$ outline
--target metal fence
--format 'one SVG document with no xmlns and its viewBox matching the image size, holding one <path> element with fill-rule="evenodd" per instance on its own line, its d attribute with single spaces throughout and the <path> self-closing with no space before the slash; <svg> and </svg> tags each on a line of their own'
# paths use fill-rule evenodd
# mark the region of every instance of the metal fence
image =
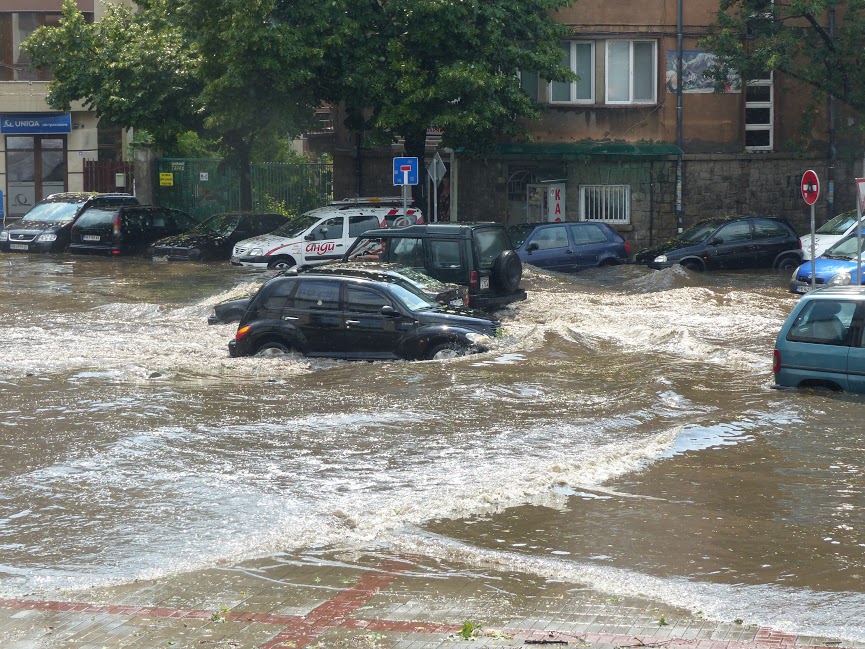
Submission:
<svg viewBox="0 0 865 649">
<path fill-rule="evenodd" d="M 216 159 L 191 159 L 163 158 L 157 160 L 156 201 L 159 205 L 182 210 L 201 220 L 217 213 L 238 210 L 240 206 L 240 191 L 238 174 Z M 323 163 L 252 163 L 250 167 L 253 206 L 254 211 L 276 211 L 289 215 L 298 214 L 325 204 L 333 198 L 333 164 Z"/>
</svg>

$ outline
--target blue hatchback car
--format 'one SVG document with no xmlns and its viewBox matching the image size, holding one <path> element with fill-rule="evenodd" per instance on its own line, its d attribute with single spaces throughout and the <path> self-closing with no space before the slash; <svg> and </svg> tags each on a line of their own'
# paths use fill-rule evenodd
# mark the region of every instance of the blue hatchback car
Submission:
<svg viewBox="0 0 865 649">
<path fill-rule="evenodd" d="M 777 337 L 774 352 L 773 370 L 776 385 L 787 387 L 812 387 L 861 393 L 865 392 L 865 341 L 862 336 L 865 331 L 865 288 L 858 286 L 833 286 L 819 289 L 803 295 L 786 320 Z"/>
<path fill-rule="evenodd" d="M 508 229 L 516 251 L 523 263 L 549 270 L 561 272 L 575 272 L 593 267 L 622 264 L 628 261 L 630 253 L 630 246 L 619 233 L 606 223 L 578 221 L 574 222 L 562 222 L 536 223 L 519 224 Z"/>
<path fill-rule="evenodd" d="M 859 268 L 858 236 L 854 233 L 840 240 L 814 260 L 815 274 L 815 288 L 826 286 L 843 286 L 851 284 L 865 284 L 865 269 L 862 270 L 862 277 L 858 278 Z M 791 276 L 789 291 L 796 294 L 804 294 L 812 290 L 811 277 L 812 261 L 808 260 L 800 265 Z M 865 232 L 863 232 L 863 241 L 865 241 Z"/>
</svg>

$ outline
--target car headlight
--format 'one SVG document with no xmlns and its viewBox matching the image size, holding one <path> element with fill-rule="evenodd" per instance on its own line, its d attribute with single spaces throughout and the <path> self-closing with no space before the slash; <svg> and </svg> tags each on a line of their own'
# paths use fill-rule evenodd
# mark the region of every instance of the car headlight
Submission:
<svg viewBox="0 0 865 649">
<path fill-rule="evenodd" d="M 849 285 L 851 282 L 851 274 L 847 271 L 843 271 L 833 276 L 829 281 L 827 285 Z"/>
<path fill-rule="evenodd" d="M 47 242 L 51 242 L 56 241 L 57 237 L 57 233 L 45 233 L 47 234 L 42 234 L 37 237 L 37 241 Z"/>
<path fill-rule="evenodd" d="M 0 241 L 7 241 L 8 239 L 8 232 L 4 231 L 3 231 L 1 232 L 0 233 Z"/>
<path fill-rule="evenodd" d="M 263 249 L 261 248 L 254 248 L 249 251 L 249 255 L 252 256 L 263 256 Z"/>
<path fill-rule="evenodd" d="M 479 333 L 467 333 L 466 336 L 467 340 L 476 345 L 486 345 L 490 344 L 492 339 L 488 335 Z"/>
<path fill-rule="evenodd" d="M 659 255 L 654 259 L 654 263 L 667 263 L 668 259 L 666 255 Z"/>
</svg>

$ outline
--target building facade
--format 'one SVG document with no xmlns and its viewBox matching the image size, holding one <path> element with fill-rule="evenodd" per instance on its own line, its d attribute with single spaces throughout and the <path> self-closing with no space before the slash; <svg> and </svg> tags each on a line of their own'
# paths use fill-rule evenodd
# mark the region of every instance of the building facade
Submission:
<svg viewBox="0 0 865 649">
<path fill-rule="evenodd" d="M 668 237 L 703 217 L 752 213 L 787 217 L 801 231 L 807 231 L 811 212 L 800 196 L 800 180 L 805 169 L 814 168 L 825 186 L 818 206 L 818 222 L 855 205 L 855 177 L 863 172 L 860 142 L 847 138 L 830 144 L 827 116 L 816 119 L 810 133 L 802 133 L 802 118 L 810 93 L 790 80 L 771 75 L 741 83 L 734 78 L 720 90 L 702 74 L 714 57 L 697 45 L 718 10 L 718 0 L 581 0 L 555 14 L 574 34 L 562 46 L 563 59 L 580 78 L 576 83 L 549 83 L 528 72 L 521 76 L 523 89 L 547 108 L 540 120 L 527 124 L 530 142 L 500 142 L 496 154 L 481 161 L 442 151 L 448 170 L 443 219 L 503 221 L 508 224 L 545 219 L 601 220 L 613 224 L 638 248 Z M 391 156 L 401 155 L 400 147 L 372 152 L 354 149 L 352 134 L 340 131 L 337 117 L 334 156 L 337 197 L 391 192 Z M 678 60 L 682 59 L 681 94 L 678 87 Z M 830 156 L 830 145 L 834 143 L 837 156 Z"/>
<path fill-rule="evenodd" d="M 127 139 L 121 129 L 100 125 L 95 113 L 78 104 L 65 114 L 56 112 L 46 104 L 48 72 L 32 69 L 18 46 L 41 25 L 57 25 L 61 16 L 62 0 L 0 0 L 0 54 L 2 58 L 0 69 L 0 187 L 3 191 L 3 206 L 6 217 L 22 216 L 38 201 L 50 194 L 61 191 L 80 191 L 85 189 L 84 174 L 85 161 L 123 157 Z M 89 21 L 99 20 L 104 6 L 97 0 L 77 0 L 77 5 Z"/>
</svg>

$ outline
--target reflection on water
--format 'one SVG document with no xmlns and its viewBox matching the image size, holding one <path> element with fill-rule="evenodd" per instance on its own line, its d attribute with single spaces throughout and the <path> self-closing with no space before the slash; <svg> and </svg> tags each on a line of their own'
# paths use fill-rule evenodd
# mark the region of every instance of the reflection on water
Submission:
<svg viewBox="0 0 865 649">
<path fill-rule="evenodd" d="M 205 319 L 213 303 L 253 292 L 264 276 L 218 264 L 166 264 L 146 261 L 0 255 L 0 299 L 8 308 L 0 366 L 0 595 L 121 581 L 185 570 L 281 550 L 339 546 L 425 554 L 581 583 L 611 593 L 648 595 L 719 617 L 864 640 L 863 493 L 865 402 L 853 396 L 770 390 L 773 335 L 794 303 L 778 275 L 754 273 L 699 275 L 675 268 L 659 272 L 629 265 L 566 276 L 526 271 L 529 299 L 502 312 L 506 334 L 488 354 L 440 362 L 353 363 L 302 359 L 230 359 L 227 352 L 233 325 L 208 326 Z"/>
</svg>

